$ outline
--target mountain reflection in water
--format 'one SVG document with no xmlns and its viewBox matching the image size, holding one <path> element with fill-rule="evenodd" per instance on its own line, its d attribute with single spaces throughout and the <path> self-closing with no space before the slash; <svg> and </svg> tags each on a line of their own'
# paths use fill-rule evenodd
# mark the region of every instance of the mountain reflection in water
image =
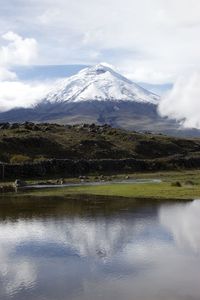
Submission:
<svg viewBox="0 0 200 300">
<path fill-rule="evenodd" d="M 98 299 L 113 300 L 165 300 L 200 299 L 200 289 L 199 285 L 200 271 L 200 235 L 199 231 L 200 223 L 200 201 L 181 203 L 164 203 L 130 199 L 121 199 L 89 198 L 85 196 L 75 199 L 52 198 L 28 199 L 24 198 L 16 200 L 10 199 L 0 199 L 0 299 L 29 300 L 45 299 L 54 300 L 88 300 Z"/>
</svg>

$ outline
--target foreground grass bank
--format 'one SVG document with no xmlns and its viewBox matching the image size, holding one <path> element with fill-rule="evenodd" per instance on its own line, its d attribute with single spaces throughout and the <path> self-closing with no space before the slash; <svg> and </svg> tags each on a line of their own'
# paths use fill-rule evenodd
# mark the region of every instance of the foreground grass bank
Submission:
<svg viewBox="0 0 200 300">
<path fill-rule="evenodd" d="M 162 183 L 158 184 L 152 183 L 146 183 L 144 184 L 113 184 L 97 186 L 86 186 L 70 187 L 60 188 L 32 191 L 26 193 L 27 195 L 44 196 L 62 196 L 74 194 L 84 194 L 93 195 L 112 196 L 121 197 L 136 198 L 140 198 L 145 199 L 143 198 L 174 199 L 183 199 L 187 200 L 196 198 L 200 198 L 200 186 L 192 186 L 176 187 L 172 186 L 168 183 Z"/>
<path fill-rule="evenodd" d="M 15 197 L 19 197 L 23 194 L 25 196 L 33 196 L 37 197 L 56 196 L 62 197 L 63 196 L 87 194 L 88 195 L 107 196 L 148 199 L 146 198 L 159 199 L 183 199 L 187 200 L 200 198 L 200 170 L 193 171 L 166 172 L 152 173 L 145 173 L 128 174 L 129 179 L 159 179 L 163 181 L 160 183 L 155 183 L 151 182 L 145 183 L 113 183 L 112 180 L 122 180 L 128 175 L 115 175 L 104 179 L 110 181 L 108 185 L 108 183 L 101 182 L 101 185 L 92 186 L 89 182 L 95 181 L 95 177 L 88 177 L 88 184 L 83 186 L 63 187 L 56 188 L 56 187 L 49 189 L 48 188 L 40 189 L 22 190 L 15 193 L 8 193 L 8 196 Z M 81 181 L 77 178 L 73 178 L 64 180 L 70 183 L 78 183 Z M 27 184 L 37 184 L 37 181 L 30 180 Z M 6 196 L 6 194 L 2 194 L 1 196 Z M 11 184 L 10 182 L 5 184 Z"/>
<path fill-rule="evenodd" d="M 108 196 L 147 199 L 147 198 L 156 199 L 181 199 L 185 200 L 196 199 L 200 198 L 200 171 L 188 171 L 186 172 L 173 172 L 141 174 L 129 174 L 130 178 L 142 179 L 153 178 L 162 180 L 162 183 L 155 183 L 151 182 L 145 183 L 112 183 L 112 181 L 109 183 L 101 183 L 101 185 L 92 186 L 92 185 L 76 186 L 37 190 L 38 189 L 29 190 L 13 194 L 14 197 L 19 197 L 23 192 L 23 195 L 40 197 L 47 196 L 58 196 L 81 195 L 79 194 L 86 195 Z M 117 177 L 119 180 L 123 179 L 122 174 Z M 92 177 L 88 180 L 92 181 Z M 176 183 L 179 182 L 178 186 Z"/>
</svg>

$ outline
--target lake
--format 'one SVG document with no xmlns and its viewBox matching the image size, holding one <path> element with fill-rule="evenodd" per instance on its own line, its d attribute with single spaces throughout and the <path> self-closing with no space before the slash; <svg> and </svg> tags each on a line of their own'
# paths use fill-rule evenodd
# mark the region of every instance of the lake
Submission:
<svg viewBox="0 0 200 300">
<path fill-rule="evenodd" d="M 72 198 L 52 197 L 37 198 L 25 197 L 18 199 L 0 198 L 0 300 L 9 300 L 112 300 L 200 300 L 200 201 L 196 200 L 189 202 L 155 202 L 143 200 L 80 196 Z"/>
</svg>

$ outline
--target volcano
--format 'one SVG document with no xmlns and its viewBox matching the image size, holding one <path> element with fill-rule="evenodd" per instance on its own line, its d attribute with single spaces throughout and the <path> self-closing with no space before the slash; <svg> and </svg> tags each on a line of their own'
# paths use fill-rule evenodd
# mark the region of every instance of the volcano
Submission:
<svg viewBox="0 0 200 300">
<path fill-rule="evenodd" d="M 185 133 L 185 130 L 180 130 L 180 125 L 176 121 L 161 117 L 157 111 L 158 104 L 160 100 L 159 96 L 143 88 L 120 74 L 108 65 L 103 64 L 99 64 L 94 66 L 86 68 L 80 71 L 75 75 L 56 81 L 43 99 L 38 99 L 37 105 L 29 108 L 16 108 L 6 112 L 0 113 L 0 122 L 22 122 L 26 121 L 43 122 L 51 122 L 63 124 L 93 123 L 100 124 L 108 124 L 112 126 L 124 128 L 129 130 L 161 132 L 170 134 L 177 133 Z M 193 131 L 188 130 L 189 133 Z"/>
</svg>

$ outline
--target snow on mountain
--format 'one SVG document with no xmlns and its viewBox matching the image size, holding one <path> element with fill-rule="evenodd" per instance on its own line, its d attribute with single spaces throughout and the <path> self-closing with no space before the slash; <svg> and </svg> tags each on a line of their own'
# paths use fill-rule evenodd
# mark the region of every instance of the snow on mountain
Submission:
<svg viewBox="0 0 200 300">
<path fill-rule="evenodd" d="M 103 64 L 99 64 L 92 67 L 85 68 L 75 75 L 65 79 L 60 80 L 56 84 L 44 99 L 48 102 L 77 102 L 97 100 L 100 101 L 132 101 L 137 102 L 157 104 L 159 100 L 159 96 L 147 91 L 123 76 L 119 74 L 107 65 Z"/>
</svg>

